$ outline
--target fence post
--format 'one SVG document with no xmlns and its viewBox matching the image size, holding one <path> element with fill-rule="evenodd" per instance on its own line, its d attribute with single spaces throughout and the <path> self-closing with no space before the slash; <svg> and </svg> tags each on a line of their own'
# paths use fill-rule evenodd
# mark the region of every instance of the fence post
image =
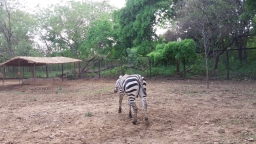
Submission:
<svg viewBox="0 0 256 144">
<path fill-rule="evenodd" d="M 184 79 L 186 79 L 186 62 L 184 57 L 183 61 L 183 65 L 184 73 Z"/>
<path fill-rule="evenodd" d="M 23 80 L 24 78 L 24 66 L 23 68 Z"/>
<path fill-rule="evenodd" d="M 99 71 L 98 76 L 100 80 L 101 77 L 101 59 L 99 59 L 99 61 L 98 65 Z"/>
<path fill-rule="evenodd" d="M 62 64 L 62 83 L 63 81 L 63 62 Z"/>
<path fill-rule="evenodd" d="M 149 62 L 150 74 L 150 80 L 151 78 L 151 60 L 149 58 Z"/>
<path fill-rule="evenodd" d="M 122 62 L 122 57 L 121 55 L 120 63 L 121 75 L 123 75 Z"/>
<path fill-rule="evenodd" d="M 48 65 L 46 65 L 46 76 L 48 79 Z"/>
<path fill-rule="evenodd" d="M 81 73 L 80 75 L 81 70 L 81 66 L 79 61 L 78 65 L 79 69 L 78 76 L 80 80 L 81 77 Z"/>
<path fill-rule="evenodd" d="M 226 61 L 227 75 L 227 79 L 229 79 L 229 54 L 228 56 L 229 50 L 226 50 Z"/>
</svg>

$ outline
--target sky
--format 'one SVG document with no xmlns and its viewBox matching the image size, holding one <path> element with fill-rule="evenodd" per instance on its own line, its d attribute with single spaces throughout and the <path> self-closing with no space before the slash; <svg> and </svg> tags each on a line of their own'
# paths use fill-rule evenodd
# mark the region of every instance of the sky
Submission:
<svg viewBox="0 0 256 144">
<path fill-rule="evenodd" d="M 62 2 L 60 1 L 64 1 L 66 2 L 71 0 L 21 0 L 21 2 L 25 2 L 22 4 L 27 5 L 25 6 L 29 8 L 29 11 L 34 11 L 38 10 L 35 8 L 39 5 L 41 7 L 45 8 L 50 5 L 53 4 L 53 5 Z M 126 7 L 125 6 L 125 4 L 126 0 L 109 0 L 109 3 L 114 6 L 118 8 Z M 162 34 L 167 30 L 163 29 L 162 29 L 158 27 L 157 28 L 156 34 Z M 74 0 L 77 1 L 92 1 L 97 2 L 95 1 L 99 2 L 104 0 Z"/>
<path fill-rule="evenodd" d="M 71 1 L 69 0 L 22 0 L 20 1 L 25 3 L 22 3 L 31 10 L 34 10 L 38 4 L 40 7 L 44 7 L 44 8 L 52 4 L 53 4 L 53 5 L 61 2 L 62 1 Z M 121 8 L 125 6 L 125 0 L 109 0 L 109 3 L 114 6 L 118 8 Z M 104 1 L 102 0 L 74 0 L 77 1 L 96 1 L 94 2 L 98 1 L 96 2 Z"/>
</svg>

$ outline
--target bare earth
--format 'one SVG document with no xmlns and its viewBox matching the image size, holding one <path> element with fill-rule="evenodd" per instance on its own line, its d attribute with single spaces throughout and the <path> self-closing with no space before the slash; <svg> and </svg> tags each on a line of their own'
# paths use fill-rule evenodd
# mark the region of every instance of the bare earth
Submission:
<svg viewBox="0 0 256 144">
<path fill-rule="evenodd" d="M 123 112 L 118 114 L 118 94 L 114 94 L 113 91 L 115 80 L 105 80 L 91 79 L 89 80 L 82 80 L 66 81 L 61 83 L 42 85 L 18 85 L 18 80 L 11 80 L 5 81 L 5 85 L 0 84 L 0 143 L 57 143 L 64 144 L 76 143 L 95 144 L 99 143 L 114 144 L 128 143 L 135 144 L 198 144 L 251 144 L 256 143 L 256 85 L 255 81 L 242 81 L 238 82 L 230 81 L 212 81 L 210 84 L 210 89 L 207 89 L 204 81 L 186 80 L 147 80 L 148 106 L 149 126 L 145 125 L 144 116 L 140 99 L 136 100 L 139 108 L 137 125 L 132 125 L 132 120 L 128 116 L 127 98 L 125 97 L 123 101 Z"/>
</svg>

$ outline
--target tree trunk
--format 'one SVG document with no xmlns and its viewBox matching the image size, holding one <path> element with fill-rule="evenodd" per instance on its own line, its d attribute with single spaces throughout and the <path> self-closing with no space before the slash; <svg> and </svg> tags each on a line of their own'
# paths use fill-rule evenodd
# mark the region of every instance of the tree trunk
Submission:
<svg viewBox="0 0 256 144">
<path fill-rule="evenodd" d="M 214 56 L 214 63 L 213 70 L 217 70 L 218 69 L 219 57 L 226 51 L 224 50 L 220 51 L 222 52 L 216 52 L 216 54 Z M 225 49 L 224 47 L 223 49 Z"/>
<path fill-rule="evenodd" d="M 180 72 L 180 63 L 177 59 L 176 64 L 176 72 L 179 76 Z"/>
</svg>

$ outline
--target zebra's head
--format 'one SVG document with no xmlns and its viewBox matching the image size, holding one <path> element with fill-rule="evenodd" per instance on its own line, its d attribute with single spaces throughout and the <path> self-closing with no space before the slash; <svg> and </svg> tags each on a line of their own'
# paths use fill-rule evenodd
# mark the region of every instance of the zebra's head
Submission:
<svg viewBox="0 0 256 144">
<path fill-rule="evenodd" d="M 116 82 L 114 90 L 114 93 L 117 93 L 118 89 L 120 86 L 120 81 L 122 77 L 122 75 L 120 75 L 118 80 Z"/>
</svg>

